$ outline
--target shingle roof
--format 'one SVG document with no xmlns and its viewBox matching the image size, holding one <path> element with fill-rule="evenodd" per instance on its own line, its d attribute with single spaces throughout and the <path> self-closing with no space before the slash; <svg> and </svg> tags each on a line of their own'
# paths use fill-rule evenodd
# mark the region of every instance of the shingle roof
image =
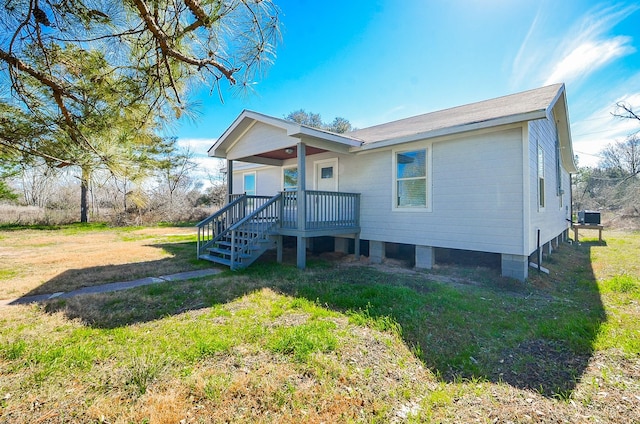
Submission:
<svg viewBox="0 0 640 424">
<path fill-rule="evenodd" d="M 545 114 L 559 94 L 563 84 L 555 84 L 549 86 L 470 104 L 420 115 L 366 128 L 343 134 L 361 140 L 366 144 L 401 138 L 410 137 L 414 135 L 435 132 L 449 128 L 469 126 L 473 124 L 513 117 L 513 122 L 517 122 L 520 117 L 524 118 L 532 113 Z"/>
</svg>

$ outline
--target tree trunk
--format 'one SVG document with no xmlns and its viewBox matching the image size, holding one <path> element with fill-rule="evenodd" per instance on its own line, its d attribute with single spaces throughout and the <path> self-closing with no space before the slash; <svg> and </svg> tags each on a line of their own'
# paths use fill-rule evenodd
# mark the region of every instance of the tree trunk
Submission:
<svg viewBox="0 0 640 424">
<path fill-rule="evenodd" d="M 81 183 L 81 187 L 80 222 L 83 223 L 88 223 L 88 203 L 87 196 L 90 178 L 91 173 L 89 167 L 82 167 Z"/>
</svg>

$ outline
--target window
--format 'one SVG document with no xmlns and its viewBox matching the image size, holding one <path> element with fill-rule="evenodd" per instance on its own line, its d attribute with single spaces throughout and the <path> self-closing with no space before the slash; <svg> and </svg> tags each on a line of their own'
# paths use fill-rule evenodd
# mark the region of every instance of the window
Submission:
<svg viewBox="0 0 640 424">
<path fill-rule="evenodd" d="M 427 152 L 425 148 L 420 150 L 400 152 L 395 153 L 396 180 L 395 207 L 400 208 L 427 208 Z"/>
<path fill-rule="evenodd" d="M 296 191 L 298 183 L 298 174 L 297 167 L 292 167 L 288 168 L 283 168 L 283 191 Z"/>
<path fill-rule="evenodd" d="M 322 167 L 321 170 L 321 179 L 329 179 L 333 178 L 333 167 L 331 166 L 329 167 Z"/>
<path fill-rule="evenodd" d="M 544 151 L 541 146 L 538 146 L 538 190 L 539 208 L 545 208 L 545 175 L 544 170 L 545 172 L 544 157 Z"/>
<path fill-rule="evenodd" d="M 564 193 L 562 187 L 562 180 L 561 157 L 561 150 L 558 136 L 556 130 L 556 137 L 555 141 L 556 145 L 556 183 L 557 195 L 559 199 L 559 207 L 562 208 L 563 206 L 563 195 Z"/>
<path fill-rule="evenodd" d="M 243 191 L 248 195 L 256 195 L 256 177 L 255 173 L 246 173 L 244 174 L 243 175 Z"/>
</svg>

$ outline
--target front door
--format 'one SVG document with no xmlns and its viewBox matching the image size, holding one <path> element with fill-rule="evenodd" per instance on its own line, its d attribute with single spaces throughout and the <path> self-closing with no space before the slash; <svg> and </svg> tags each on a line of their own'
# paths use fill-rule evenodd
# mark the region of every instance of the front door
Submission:
<svg viewBox="0 0 640 424">
<path fill-rule="evenodd" d="M 331 159 L 314 162 L 314 189 L 323 192 L 338 192 L 338 158 Z M 335 200 L 331 194 L 315 193 L 309 198 L 308 210 L 307 214 L 310 222 L 316 225 L 322 226 L 324 222 L 329 221 L 337 214 Z"/>
<path fill-rule="evenodd" d="M 338 159 L 336 158 L 314 162 L 314 185 L 316 190 L 323 191 L 338 191 Z"/>
</svg>

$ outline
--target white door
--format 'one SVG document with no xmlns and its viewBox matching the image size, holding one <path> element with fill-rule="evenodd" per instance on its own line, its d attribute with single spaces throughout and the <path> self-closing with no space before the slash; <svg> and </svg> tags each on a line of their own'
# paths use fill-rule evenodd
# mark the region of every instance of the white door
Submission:
<svg viewBox="0 0 640 424">
<path fill-rule="evenodd" d="M 323 191 L 338 191 L 338 159 L 336 158 L 314 162 L 314 185 L 316 190 Z"/>
<path fill-rule="evenodd" d="M 307 214 L 310 222 L 314 225 L 322 226 L 324 222 L 331 221 L 337 212 L 336 209 L 335 200 L 331 194 L 315 193 L 309 198 L 308 210 Z M 314 162 L 314 186 L 317 191 L 338 192 L 338 158 Z"/>
</svg>

